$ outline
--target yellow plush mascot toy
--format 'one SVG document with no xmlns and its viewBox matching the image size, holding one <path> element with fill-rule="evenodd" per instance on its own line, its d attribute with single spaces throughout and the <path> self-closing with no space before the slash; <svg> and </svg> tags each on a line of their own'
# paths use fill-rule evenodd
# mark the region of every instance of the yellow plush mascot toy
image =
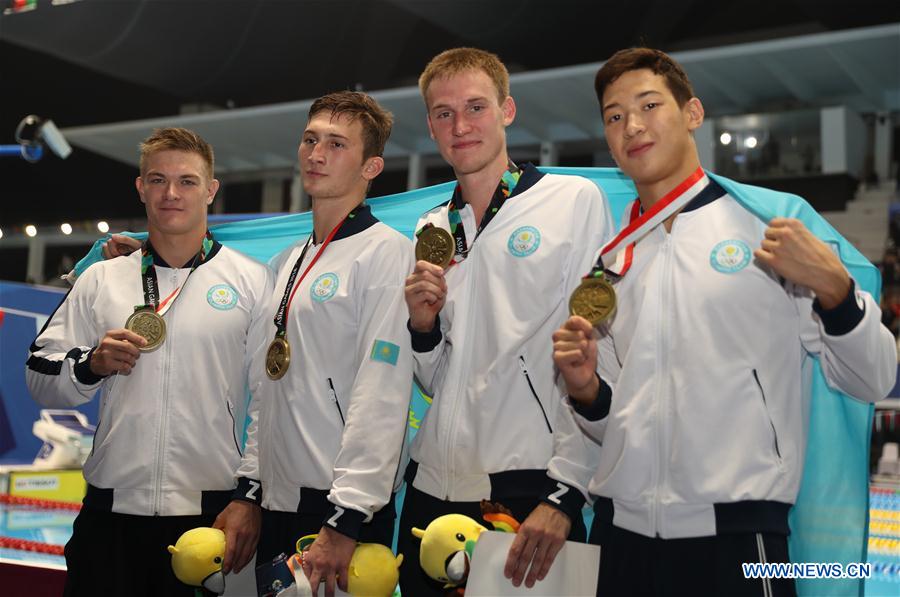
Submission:
<svg viewBox="0 0 900 597">
<path fill-rule="evenodd" d="M 348 593 L 353 597 L 390 597 L 394 594 L 399 578 L 399 567 L 403 560 L 402 554 L 395 556 L 389 547 L 375 543 L 358 543 L 348 566 Z M 299 582 L 305 579 L 301 570 L 303 555 L 315 541 L 316 535 L 307 535 L 297 541 L 297 551 L 289 565 Z M 298 592 L 304 595 L 308 585 Z"/>
<path fill-rule="evenodd" d="M 348 592 L 354 597 L 389 597 L 393 595 L 399 579 L 399 567 L 403 560 L 402 554 L 395 556 L 389 548 L 383 545 L 374 543 L 358 543 L 349 565 Z"/>
<path fill-rule="evenodd" d="M 206 527 L 198 527 L 183 533 L 174 546 L 168 546 L 168 550 L 172 555 L 172 567 L 176 577 L 182 582 L 190 586 L 202 587 L 218 595 L 224 594 L 225 589 L 225 580 L 222 571 L 225 549 L 225 536 L 222 530 Z"/>
<path fill-rule="evenodd" d="M 456 588 L 456 594 L 463 595 L 470 568 L 470 564 L 475 545 L 481 534 L 488 529 L 468 516 L 457 514 L 448 514 L 435 519 L 423 530 L 413 527 L 412 534 L 421 540 L 420 551 L 420 566 L 430 578 L 445 583 L 444 589 Z M 520 524 L 512 517 L 511 512 L 502 506 L 483 500 L 481 504 L 484 519 L 498 531 L 516 533 Z"/>
<path fill-rule="evenodd" d="M 413 535 L 421 540 L 420 551 L 420 565 L 429 577 L 445 584 L 445 588 L 457 587 L 465 583 L 469 572 L 471 556 L 478 538 L 487 528 L 467 516 L 458 514 L 448 514 L 434 519 L 424 530 L 412 528 Z"/>
</svg>

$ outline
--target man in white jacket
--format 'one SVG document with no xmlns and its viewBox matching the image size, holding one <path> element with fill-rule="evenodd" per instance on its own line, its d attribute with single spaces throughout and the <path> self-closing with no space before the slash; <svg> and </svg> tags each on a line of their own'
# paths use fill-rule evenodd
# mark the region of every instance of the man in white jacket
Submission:
<svg viewBox="0 0 900 597">
<path fill-rule="evenodd" d="M 207 230 L 207 209 L 220 185 L 213 177 L 213 149 L 191 130 L 159 129 L 142 144 L 137 191 L 146 208 L 149 239 L 132 255 L 95 264 L 80 276 L 31 346 L 25 377 L 34 398 L 45 407 L 69 407 L 87 402 L 100 390 L 99 418 L 93 449 L 83 469 L 89 487 L 65 552 L 68 570 L 65 595 L 194 595 L 194 590 L 175 579 L 166 548 L 192 527 L 213 525 L 224 530 L 228 538 L 227 570 L 242 568 L 253 555 L 259 530 L 259 508 L 235 495 L 235 474 L 242 457 L 239 440 L 247 410 L 246 389 L 251 351 L 263 341 L 252 337 L 252 324 L 272 290 L 266 267 L 217 243 Z M 209 590 L 223 588 L 221 573 L 204 581 Z"/>
<path fill-rule="evenodd" d="M 274 292 L 267 302 L 263 324 L 266 347 L 252 367 L 265 372 L 251 402 L 252 422 L 248 430 L 247 457 L 238 474 L 261 482 L 263 517 L 257 560 L 258 571 L 280 553 L 293 553 L 297 540 L 306 534 L 319 534 L 304 558 L 304 569 L 313 588 L 324 582 L 326 595 L 333 595 L 336 581 L 346 592 L 349 562 L 358 540 L 392 545 L 395 515 L 393 495 L 405 434 L 412 380 L 412 361 L 402 283 L 414 262 L 410 240 L 375 218 L 364 201 L 370 184 L 384 169 L 383 150 L 391 131 L 392 116 L 367 94 L 341 91 L 317 99 L 310 108 L 298 153 L 302 183 L 312 199 L 313 233 L 284 250 L 271 263 L 277 272 Z"/>
<path fill-rule="evenodd" d="M 497 56 L 481 50 L 460 48 L 440 53 L 429 64 L 418 81 L 426 104 L 429 129 L 444 159 L 452 166 L 458 183 L 450 201 L 424 214 L 417 225 L 417 235 L 436 227 L 452 237 L 453 253 L 446 268 L 420 259 L 405 285 L 417 379 L 433 400 L 411 447 L 411 463 L 406 472 L 407 489 L 399 531 L 399 549 L 404 555 L 400 582 L 403 593 L 419 596 L 442 594 L 441 585 L 426 578 L 418 563 L 418 541 L 411 536 L 411 527 L 424 528 L 433 519 L 446 513 L 462 513 L 480 520 L 479 500 L 486 499 L 501 503 L 522 520 L 546 494 L 577 518 L 585 499 L 576 482 L 584 476 L 578 454 L 566 458 L 575 468 L 560 471 L 560 484 L 547 478 L 547 466 L 559 437 L 572 436 L 569 448 L 579 453 L 591 449 L 576 427 L 572 414 L 562 406 L 551 356 L 550 334 L 566 319 L 568 297 L 590 265 L 592 248 L 611 234 L 612 224 L 602 192 L 592 183 L 579 177 L 545 174 L 530 164 L 514 165 L 506 151 L 506 128 L 515 120 L 516 106 L 510 94 L 508 72 Z M 540 508 L 552 524 L 566 519 L 556 508 Z M 574 526 L 572 539 L 584 538 L 583 524 Z"/>
<path fill-rule="evenodd" d="M 640 198 L 623 222 L 623 233 L 602 248 L 593 273 L 613 284 L 619 307 L 599 326 L 600 340 L 596 343 L 592 322 L 573 316 L 554 335 L 554 359 L 566 383 L 569 405 L 586 435 L 602 447 L 591 465 L 590 493 L 597 498 L 591 540 L 602 545 L 598 594 L 668 594 L 791 595 L 796 591 L 791 578 L 744 579 L 742 562 L 788 562 L 788 513 L 797 496 L 803 467 L 810 405 L 804 394 L 807 355 L 817 355 L 828 384 L 861 401 L 873 402 L 886 396 L 895 381 L 897 355 L 891 333 L 881 325 L 878 303 L 857 285 L 833 250 L 811 233 L 800 219 L 776 217 L 764 222 L 752 209 L 752 196 L 767 192 L 768 202 L 804 203 L 798 198 L 744 186 L 702 171 L 692 133 L 703 123 L 704 111 L 681 67 L 661 51 L 641 48 L 619 51 L 600 69 L 595 80 L 608 144 L 618 165 L 635 183 Z M 529 562 L 513 546 L 505 572 L 518 585 Z M 544 577 L 551 557 L 533 563 L 525 583 Z"/>
</svg>

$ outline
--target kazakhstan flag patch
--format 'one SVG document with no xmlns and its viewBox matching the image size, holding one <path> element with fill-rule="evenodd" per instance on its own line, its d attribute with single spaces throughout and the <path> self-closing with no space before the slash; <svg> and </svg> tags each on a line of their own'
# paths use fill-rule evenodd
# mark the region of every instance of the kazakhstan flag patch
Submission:
<svg viewBox="0 0 900 597">
<path fill-rule="evenodd" d="M 372 360 L 377 361 L 385 362 L 391 365 L 396 365 L 399 356 L 400 348 L 398 345 L 386 341 L 375 339 L 370 357 Z"/>
</svg>

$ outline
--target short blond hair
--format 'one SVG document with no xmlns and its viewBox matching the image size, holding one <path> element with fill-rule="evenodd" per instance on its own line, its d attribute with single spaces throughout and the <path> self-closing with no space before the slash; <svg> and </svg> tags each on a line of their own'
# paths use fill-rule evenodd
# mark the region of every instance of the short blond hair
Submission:
<svg viewBox="0 0 900 597">
<path fill-rule="evenodd" d="M 155 129 L 151 135 L 140 143 L 140 160 L 139 164 L 141 175 L 144 176 L 146 161 L 149 156 L 160 151 L 171 150 L 183 151 L 198 154 L 202 159 L 206 167 L 209 178 L 213 179 L 214 167 L 214 153 L 210 144 L 193 131 L 185 128 L 175 127 Z"/>
<path fill-rule="evenodd" d="M 444 51 L 433 58 L 428 64 L 420 76 L 419 81 L 419 87 L 423 98 L 427 101 L 426 93 L 431 83 L 436 79 L 447 78 L 466 71 L 481 70 L 491 79 L 497 90 L 498 102 L 502 103 L 510 94 L 508 70 L 496 54 L 475 48 L 463 47 Z"/>
</svg>

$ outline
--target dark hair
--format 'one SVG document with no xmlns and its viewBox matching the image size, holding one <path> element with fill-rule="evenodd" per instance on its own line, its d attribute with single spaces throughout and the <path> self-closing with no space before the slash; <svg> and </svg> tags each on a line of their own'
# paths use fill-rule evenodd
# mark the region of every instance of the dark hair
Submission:
<svg viewBox="0 0 900 597">
<path fill-rule="evenodd" d="M 371 97 L 364 93 L 352 91 L 340 91 L 325 95 L 315 100 L 309 110 L 308 116 L 310 120 L 317 114 L 321 112 L 331 112 L 332 118 L 343 115 L 351 122 L 357 120 L 361 123 L 363 132 L 363 158 L 367 159 L 375 156 L 382 156 L 385 145 L 390 135 L 393 123 L 393 115 L 382 107 Z"/>
<path fill-rule="evenodd" d="M 682 67 L 667 54 L 659 50 L 643 47 L 637 47 L 618 51 L 605 62 L 596 75 L 594 84 L 597 97 L 602 111 L 603 107 L 603 98 L 606 88 L 627 72 L 636 70 L 647 69 L 664 78 L 667 86 L 681 108 L 695 95 L 692 86 Z"/>
</svg>

